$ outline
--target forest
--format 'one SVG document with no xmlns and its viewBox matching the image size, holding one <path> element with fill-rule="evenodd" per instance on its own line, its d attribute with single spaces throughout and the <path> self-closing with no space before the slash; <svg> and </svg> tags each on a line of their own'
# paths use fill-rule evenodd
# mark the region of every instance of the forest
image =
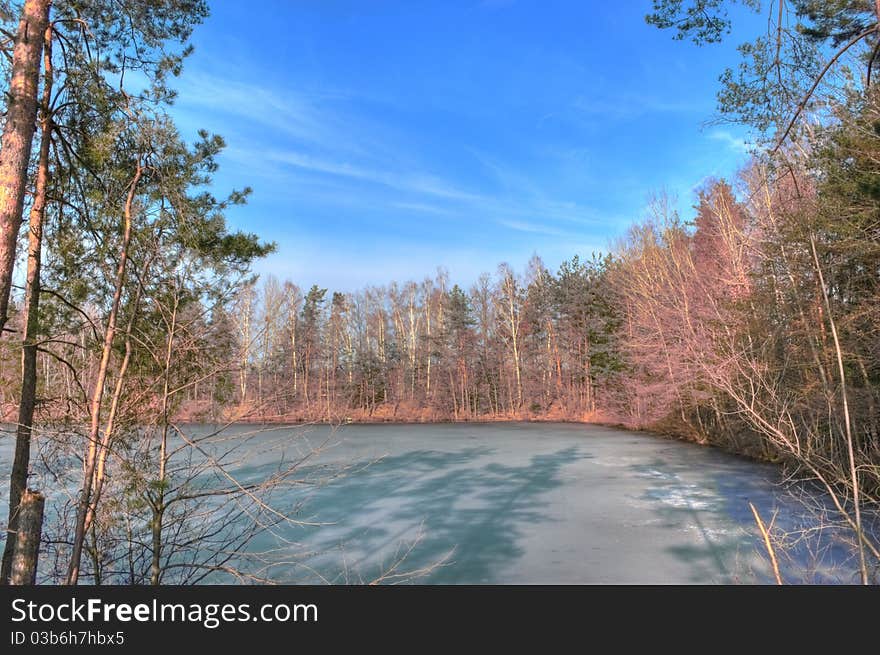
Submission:
<svg viewBox="0 0 880 655">
<path fill-rule="evenodd" d="M 794 478 L 814 480 L 833 498 L 836 520 L 853 533 L 863 583 L 876 579 L 880 558 L 876 529 L 880 500 L 880 96 L 876 83 L 880 37 L 880 4 L 859 0 L 655 0 L 647 21 L 701 47 L 728 37 L 732 4 L 768 14 L 768 32 L 741 46 L 741 65 L 720 75 L 718 119 L 749 127 L 755 142 L 749 162 L 734 179 L 705 181 L 689 215 L 678 215 L 675 199 L 658 191 L 646 212 L 603 253 L 578 253 L 553 271 L 536 255 L 521 269 L 504 262 L 469 285 L 452 284 L 448 270 L 344 293 L 305 280 L 256 279 L 251 265 L 276 245 L 227 226 L 225 212 L 248 197 L 248 187 L 218 195 L 211 183 L 224 140 L 204 130 L 196 143 L 185 142 L 169 114 L 193 29 L 209 15 L 204 0 L 29 0 L 0 3 L 5 108 L 0 159 L 0 402 L 15 439 L 2 582 L 33 583 L 41 525 L 47 581 L 193 582 L 210 572 L 239 576 L 228 553 L 273 521 L 287 520 L 260 494 L 287 482 L 282 475 L 251 487 L 235 483 L 216 465 L 226 499 L 265 519 L 231 535 L 227 523 L 199 526 L 201 538 L 185 536 L 202 497 L 192 491 L 199 462 L 171 460 L 188 423 L 557 420 L 598 422 L 661 432 L 782 465 Z M 62 514 L 43 517 L 42 489 L 31 490 L 35 461 L 76 488 Z M 195 553 L 193 542 L 218 535 L 216 549 Z"/>
</svg>

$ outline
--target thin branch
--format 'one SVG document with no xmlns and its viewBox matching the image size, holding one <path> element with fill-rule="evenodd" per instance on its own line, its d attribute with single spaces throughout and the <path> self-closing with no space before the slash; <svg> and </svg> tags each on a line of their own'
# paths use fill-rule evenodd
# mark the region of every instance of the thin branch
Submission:
<svg viewBox="0 0 880 655">
<path fill-rule="evenodd" d="M 860 41 L 877 31 L 877 26 L 872 26 L 871 28 L 864 31 L 852 39 L 845 45 L 827 62 L 825 66 L 816 78 L 813 84 L 798 105 L 787 127 L 770 153 L 775 154 L 786 140 L 808 102 L 824 77 L 831 68 L 843 54 Z"/>
</svg>

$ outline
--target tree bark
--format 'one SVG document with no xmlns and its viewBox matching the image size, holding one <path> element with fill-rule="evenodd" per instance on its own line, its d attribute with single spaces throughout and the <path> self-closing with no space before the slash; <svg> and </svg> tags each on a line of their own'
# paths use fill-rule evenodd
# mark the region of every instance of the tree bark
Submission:
<svg viewBox="0 0 880 655">
<path fill-rule="evenodd" d="M 31 585 L 35 584 L 38 557 L 45 500 L 43 494 L 26 489 L 21 499 L 18 526 L 18 530 L 10 580 L 10 585 Z"/>
<path fill-rule="evenodd" d="M 47 28 L 51 0 L 26 0 L 15 38 L 6 119 L 0 143 L 0 332 L 8 319 L 9 300 L 15 257 L 17 237 L 22 220 L 22 213 L 37 112 L 37 95 L 40 61 L 43 48 L 43 38 Z"/>
<path fill-rule="evenodd" d="M 127 372 L 132 357 L 132 336 L 134 324 L 138 311 L 143 291 L 144 283 L 153 260 L 154 256 L 150 255 L 143 267 L 139 278 L 139 282 L 132 305 L 133 309 L 126 328 L 124 346 L 124 356 L 118 372 L 115 387 L 112 393 L 108 415 L 103 434 L 99 442 L 93 479 L 93 491 L 86 517 L 84 532 L 95 531 L 93 523 L 102 494 L 105 477 L 106 461 L 110 451 L 116 427 L 115 423 L 121 401 Z M 97 539 L 95 539 L 95 547 L 97 550 Z M 96 578 L 95 584 L 101 584 Z"/>
<path fill-rule="evenodd" d="M 150 499 L 152 513 L 151 528 L 152 534 L 151 577 L 150 584 L 156 586 L 160 584 L 162 573 L 161 561 L 162 547 L 164 514 L 166 510 L 165 496 L 167 480 L 167 465 L 169 457 L 167 447 L 170 422 L 169 410 L 170 388 L 170 372 L 177 325 L 177 297 L 171 315 L 171 321 L 168 336 L 164 364 L 162 407 L 162 432 L 159 455 L 159 468 L 156 497 Z"/>
<path fill-rule="evenodd" d="M 90 405 L 91 422 L 88 438 L 88 447 L 84 464 L 83 486 L 81 490 L 77 510 L 75 531 L 66 584 L 75 585 L 78 581 L 87 517 L 90 510 L 92 495 L 92 487 L 99 451 L 100 412 L 113 344 L 117 328 L 117 319 L 123 290 L 125 283 L 128 258 L 128 249 L 131 237 L 133 206 L 138 184 L 143 174 L 143 164 L 139 161 L 133 178 L 129 186 L 124 212 L 124 230 L 115 282 L 114 294 L 105 332 L 102 354 Z"/>
<path fill-rule="evenodd" d="M 14 459 L 10 480 L 8 531 L 0 568 L 0 584 L 6 584 L 10 577 L 19 517 L 18 511 L 20 500 L 26 490 L 30 456 L 30 446 L 36 397 L 37 371 L 37 335 L 39 324 L 38 309 L 40 290 L 41 251 L 49 171 L 49 155 L 51 140 L 51 97 L 52 87 L 51 42 L 52 36 L 50 27 L 45 30 L 44 61 L 45 74 L 42 101 L 41 140 L 34 197 L 29 219 L 28 257 L 26 281 L 26 293 L 23 319 L 21 388 Z"/>
</svg>

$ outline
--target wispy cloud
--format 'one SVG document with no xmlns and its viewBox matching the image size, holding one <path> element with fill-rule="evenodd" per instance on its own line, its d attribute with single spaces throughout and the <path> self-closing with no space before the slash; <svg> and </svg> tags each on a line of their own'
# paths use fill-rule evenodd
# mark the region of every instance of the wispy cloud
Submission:
<svg viewBox="0 0 880 655">
<path fill-rule="evenodd" d="M 497 222 L 503 226 L 513 230 L 534 234 L 539 234 L 558 237 L 568 237 L 572 236 L 570 232 L 566 232 L 544 224 L 515 220 L 501 219 Z"/>
<path fill-rule="evenodd" d="M 190 122 L 208 118 L 230 136 L 230 146 L 224 156 L 239 169 L 267 205 L 275 204 L 287 214 L 301 216 L 310 208 L 335 208 L 343 214 L 371 212 L 373 216 L 413 218 L 425 223 L 442 218 L 476 226 L 495 226 L 500 238 L 515 239 L 524 232 L 547 244 L 560 239 L 569 244 L 621 220 L 593 208 L 558 196 L 547 184 L 554 178 L 539 179 L 498 156 L 461 144 L 461 156 L 469 153 L 481 166 L 469 170 L 464 183 L 447 162 L 419 161 L 424 157 L 411 134 L 386 122 L 367 125 L 357 97 L 344 94 L 315 94 L 280 91 L 237 79 L 194 72 L 181 90 L 179 109 Z M 546 164 L 576 170 L 583 166 L 583 159 L 543 154 Z"/>
<path fill-rule="evenodd" d="M 179 90 L 179 103 L 185 107 L 208 108 L 219 113 L 244 117 L 254 121 L 287 128 L 296 136 L 307 136 L 311 138 L 320 138 L 323 126 L 321 121 L 317 120 L 313 109 L 302 98 L 282 96 L 278 93 L 265 87 L 197 72 L 192 72 L 184 80 L 184 84 Z"/>
<path fill-rule="evenodd" d="M 506 216 L 509 223 L 511 215 L 526 221 L 520 225 L 536 226 L 536 221 L 543 221 L 546 234 L 556 234 L 548 224 L 564 223 L 569 230 L 572 226 L 590 227 L 618 220 L 594 208 L 575 201 L 561 199 L 550 189 L 530 175 L 484 151 L 472 148 L 470 152 L 506 193 L 495 197 L 489 207 L 493 214 Z M 582 163 L 565 153 L 544 153 L 542 157 L 545 166 L 561 166 L 565 169 L 574 168 L 581 179 L 585 177 Z M 522 227 L 514 227 L 515 220 L 506 227 L 523 231 Z"/>
<path fill-rule="evenodd" d="M 241 120 L 268 128 L 277 138 L 282 137 L 300 143 L 352 153 L 363 152 L 364 135 L 369 134 L 369 130 L 359 130 L 360 124 L 353 124 L 350 118 L 340 115 L 332 107 L 345 101 L 346 95 L 338 93 L 325 93 L 319 94 L 283 92 L 261 85 L 238 80 L 231 75 L 222 77 L 195 71 L 186 75 L 179 89 L 178 110 L 187 121 L 203 121 L 208 117 L 224 126 L 224 118 L 232 119 L 232 124 L 241 130 Z M 355 130 L 362 135 L 357 139 L 344 138 Z"/>
<path fill-rule="evenodd" d="M 424 203 L 408 202 L 391 202 L 392 207 L 406 211 L 410 211 L 430 214 L 447 216 L 453 213 L 449 208 L 441 207 Z"/>
<path fill-rule="evenodd" d="M 181 89 L 178 112 L 183 114 L 184 122 L 202 121 L 208 112 L 221 130 L 227 125 L 234 132 L 247 134 L 247 143 L 242 139 L 233 142 L 229 154 L 265 173 L 281 165 L 319 174 L 379 185 L 404 192 L 467 202 L 479 201 L 480 197 L 435 173 L 409 165 L 416 157 L 400 148 L 396 141 L 406 141 L 405 137 L 391 136 L 392 129 L 385 126 L 366 123 L 353 106 L 357 99 L 343 94 L 305 94 L 283 93 L 255 84 L 201 73 L 188 75 L 187 84 Z M 242 127 L 241 119 L 267 128 L 262 140 L 252 131 Z"/>
<path fill-rule="evenodd" d="M 726 145 L 730 149 L 736 152 L 745 154 L 750 152 L 751 144 L 744 139 L 736 137 L 726 130 L 717 129 L 708 133 L 708 138 Z"/>
<path fill-rule="evenodd" d="M 381 185 L 406 192 L 440 197 L 452 200 L 469 201 L 479 201 L 479 196 L 462 190 L 437 176 L 425 173 L 404 173 L 361 166 L 342 161 L 336 161 L 313 156 L 292 150 L 264 153 L 264 158 L 301 169 Z"/>
<path fill-rule="evenodd" d="M 635 118 L 646 114 L 671 113 L 698 113 L 706 111 L 706 106 L 702 103 L 661 98 L 637 94 L 618 94 L 614 95 L 598 94 L 581 94 L 574 99 L 571 104 L 572 109 L 577 113 L 607 120 L 621 120 Z"/>
</svg>

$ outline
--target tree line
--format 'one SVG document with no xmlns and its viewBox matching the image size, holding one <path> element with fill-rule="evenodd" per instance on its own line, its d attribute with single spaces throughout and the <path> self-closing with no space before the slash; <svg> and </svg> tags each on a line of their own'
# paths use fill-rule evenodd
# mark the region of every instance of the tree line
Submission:
<svg viewBox="0 0 880 655">
<path fill-rule="evenodd" d="M 243 288 L 232 306 L 229 323 L 237 369 L 235 376 L 218 376 L 214 386 L 204 385 L 189 395 L 190 412 L 210 415 L 229 410 L 257 419 L 338 420 L 457 420 L 551 416 L 566 418 L 594 415 L 619 360 L 615 345 L 617 316 L 606 295 L 608 258 L 597 257 L 583 261 L 575 257 L 553 274 L 534 256 L 524 276 L 502 263 L 494 277 L 486 274 L 467 290 L 450 283 L 445 270 L 423 280 L 367 288 L 355 293 L 332 292 L 314 285 L 307 289 L 271 277 Z"/>
</svg>

